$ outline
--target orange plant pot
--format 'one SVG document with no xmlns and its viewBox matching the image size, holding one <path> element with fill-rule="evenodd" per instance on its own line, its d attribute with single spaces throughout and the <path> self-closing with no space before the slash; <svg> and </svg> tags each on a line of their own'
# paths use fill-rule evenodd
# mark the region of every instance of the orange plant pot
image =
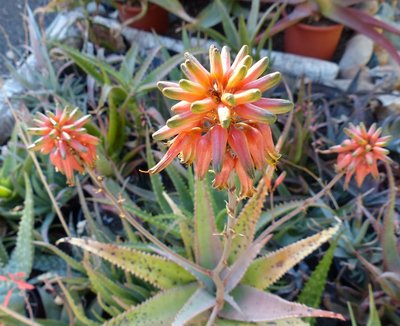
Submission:
<svg viewBox="0 0 400 326">
<path fill-rule="evenodd" d="M 343 29 L 343 25 L 317 26 L 308 25 L 301 23 L 299 23 L 286 29 L 284 37 L 284 47 L 286 52 L 326 60 L 331 60 L 339 42 Z"/>
<path fill-rule="evenodd" d="M 153 4 L 149 4 L 148 9 L 146 15 L 139 20 L 129 24 L 130 27 L 147 31 L 151 31 L 154 30 L 158 33 L 162 34 L 167 32 L 169 24 L 168 17 L 168 12 L 160 6 Z M 117 8 L 119 13 L 119 17 L 122 22 L 124 22 L 136 16 L 141 12 L 141 8 L 139 7 L 127 5 L 121 3 L 117 3 Z"/>
</svg>

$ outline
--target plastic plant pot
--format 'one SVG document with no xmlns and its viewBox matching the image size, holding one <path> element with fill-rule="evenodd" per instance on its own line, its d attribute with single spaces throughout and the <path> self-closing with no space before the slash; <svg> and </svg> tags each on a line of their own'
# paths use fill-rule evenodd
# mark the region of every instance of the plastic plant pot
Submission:
<svg viewBox="0 0 400 326">
<path fill-rule="evenodd" d="M 128 25 L 130 27 L 146 31 L 150 31 L 155 30 L 158 34 L 163 34 L 167 32 L 169 24 L 168 17 L 168 12 L 160 6 L 153 4 L 149 4 L 147 12 L 144 17 Z M 119 13 L 119 17 L 122 22 L 124 22 L 140 14 L 141 10 L 141 6 L 135 6 L 119 3 L 117 3 L 117 8 Z"/>
<path fill-rule="evenodd" d="M 299 23 L 286 29 L 284 37 L 284 47 L 286 52 L 320 59 L 327 60 L 331 60 L 339 42 L 343 29 L 343 25 L 338 24 L 326 26 L 316 26 Z"/>
</svg>

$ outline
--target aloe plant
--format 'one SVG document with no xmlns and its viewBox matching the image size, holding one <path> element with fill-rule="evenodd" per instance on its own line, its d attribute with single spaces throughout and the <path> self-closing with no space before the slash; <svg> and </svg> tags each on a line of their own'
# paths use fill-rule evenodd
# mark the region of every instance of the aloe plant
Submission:
<svg viewBox="0 0 400 326">
<path fill-rule="evenodd" d="M 343 318 L 341 315 L 287 301 L 271 293 L 265 291 L 297 263 L 333 236 L 339 230 L 339 225 L 335 226 L 292 244 L 279 250 L 257 258 L 261 250 L 272 237 L 271 233 L 265 234 L 260 238 L 255 239 L 256 227 L 267 192 L 265 184 L 261 181 L 255 195 L 251 198 L 238 215 L 234 215 L 236 199 L 231 195 L 227 207 L 226 217 L 229 222 L 222 234 L 218 234 L 208 188 L 206 181 L 196 180 L 194 186 L 194 227 L 192 236 L 194 261 L 176 254 L 167 247 L 154 243 L 158 247 L 151 246 L 154 255 L 121 245 L 102 243 L 91 239 L 65 238 L 60 241 L 70 243 L 83 249 L 144 280 L 160 290 L 156 295 L 139 305 L 132 307 L 108 321 L 106 325 L 155 325 L 163 323 L 174 325 L 184 325 L 190 322 L 224 325 L 236 325 L 253 322 L 260 323 L 279 320 L 296 319 L 307 317 Z M 107 189 L 104 183 L 99 183 L 110 200 L 115 200 Z M 129 215 L 120 204 L 121 214 L 130 221 Z"/>
<path fill-rule="evenodd" d="M 4 276 L 17 273 L 22 273 L 24 276 L 24 280 L 31 273 L 33 261 L 34 249 L 32 239 L 33 241 L 33 232 L 32 232 L 34 221 L 34 206 L 32 188 L 29 178 L 26 173 L 24 176 L 26 193 L 25 197 L 24 208 L 20 222 L 16 241 L 16 245 L 11 255 L 4 264 L 0 265 L 0 275 Z M 9 292 L 13 284 L 9 281 L 0 281 L 0 301 L 2 305 L 5 300 L 8 293 L 11 293 L 11 297 L 7 298 L 9 308 L 11 308 L 15 311 L 20 312 L 24 311 L 24 301 L 20 298 L 18 293 L 14 292 Z M 0 321 L 4 316 L 0 313 Z"/>
</svg>

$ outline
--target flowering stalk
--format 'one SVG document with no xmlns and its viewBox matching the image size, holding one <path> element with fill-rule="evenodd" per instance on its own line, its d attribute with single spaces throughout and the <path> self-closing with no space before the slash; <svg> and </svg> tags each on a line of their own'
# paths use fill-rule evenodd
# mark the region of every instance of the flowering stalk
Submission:
<svg viewBox="0 0 400 326">
<path fill-rule="evenodd" d="M 254 191 L 253 183 L 256 169 L 264 173 L 266 166 L 274 166 L 280 155 L 275 148 L 269 124 L 276 122 L 276 115 L 286 113 L 294 107 L 289 100 L 262 98 L 262 92 L 276 85 L 281 79 L 280 73 L 276 72 L 262 76 L 268 65 L 268 58 L 263 58 L 254 64 L 247 46 L 243 46 L 232 63 L 228 47 L 223 47 L 221 53 L 215 46 L 211 46 L 209 55 L 210 61 L 210 71 L 206 70 L 195 57 L 188 53 L 185 54 L 186 61 L 180 67 L 187 78 L 177 82 L 159 82 L 158 87 L 166 97 L 180 101 L 170 109 L 176 114 L 167 121 L 166 125 L 152 135 L 155 140 L 164 140 L 175 137 L 168 142 L 169 149 L 159 163 L 147 172 L 153 174 L 158 173 L 168 166 L 177 155 L 182 162 L 188 164 L 194 163 L 196 175 L 200 180 L 204 178 L 210 166 L 215 174 L 213 186 L 219 189 L 228 188 L 228 182 L 235 171 L 241 184 L 240 197 L 250 197 Z"/>
<path fill-rule="evenodd" d="M 233 237 L 235 236 L 234 231 L 234 226 L 236 222 L 235 213 L 236 209 L 238 205 L 238 199 L 234 192 L 233 187 L 228 190 L 228 201 L 226 205 L 227 215 L 227 222 L 223 234 L 224 238 L 225 238 L 223 251 L 219 261 L 217 265 L 213 271 L 212 278 L 216 286 L 216 304 L 213 309 L 210 316 L 206 326 L 210 326 L 214 325 L 215 320 L 220 310 L 223 308 L 224 304 L 225 284 L 224 284 L 221 276 L 221 272 L 229 266 L 227 261 L 229 257 L 231 249 Z"/>
</svg>

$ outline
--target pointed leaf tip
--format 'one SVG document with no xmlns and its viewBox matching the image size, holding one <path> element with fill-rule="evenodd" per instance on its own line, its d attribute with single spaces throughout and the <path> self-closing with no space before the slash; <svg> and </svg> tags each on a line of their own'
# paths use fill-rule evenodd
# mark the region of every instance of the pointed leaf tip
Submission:
<svg viewBox="0 0 400 326">
<path fill-rule="evenodd" d="M 340 224 L 335 226 L 292 244 L 256 260 L 251 264 L 242 281 L 243 284 L 249 285 L 259 289 L 264 289 L 275 283 L 279 279 L 290 269 L 325 242 L 331 238 L 340 228 Z"/>
</svg>

